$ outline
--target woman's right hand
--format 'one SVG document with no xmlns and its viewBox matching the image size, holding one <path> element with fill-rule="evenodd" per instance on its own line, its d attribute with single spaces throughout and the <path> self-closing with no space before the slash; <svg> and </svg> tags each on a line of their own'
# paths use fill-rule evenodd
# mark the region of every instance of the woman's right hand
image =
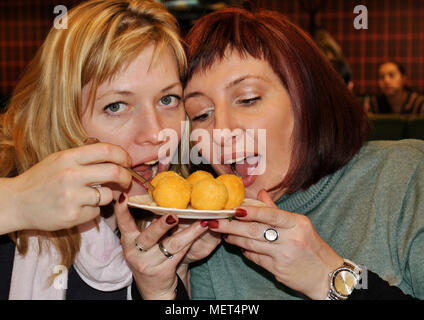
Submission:
<svg viewBox="0 0 424 320">
<path fill-rule="evenodd" d="M 53 153 L 20 175 L 9 179 L 3 179 L 1 182 L 12 199 L 5 199 L 8 203 L 9 217 L 13 216 L 15 222 L 12 230 L 0 230 L 4 233 L 28 229 L 50 231 L 69 228 L 93 219 L 100 214 L 100 206 L 108 204 L 113 200 L 112 189 L 119 190 L 125 190 L 129 188 L 132 180 L 131 176 L 124 167 L 131 167 L 131 158 L 121 147 L 105 143 L 96 143 Z M 93 185 L 102 185 L 98 189 L 100 193 L 100 201 L 97 205 L 98 195 Z"/>
</svg>

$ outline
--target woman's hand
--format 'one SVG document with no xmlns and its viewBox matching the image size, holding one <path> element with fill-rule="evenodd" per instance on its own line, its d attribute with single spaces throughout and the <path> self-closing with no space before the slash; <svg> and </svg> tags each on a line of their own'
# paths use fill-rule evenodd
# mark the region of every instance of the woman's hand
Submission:
<svg viewBox="0 0 424 320">
<path fill-rule="evenodd" d="M 258 199 L 266 203 L 270 207 L 243 207 L 236 211 L 237 220 L 228 221 L 228 220 L 211 221 L 208 226 L 211 230 L 227 234 L 225 241 L 240 247 L 245 257 L 272 273 L 278 281 L 291 288 L 304 294 L 312 299 L 325 299 L 329 290 L 329 278 L 328 274 L 339 266 L 343 264 L 343 260 L 317 233 L 310 220 L 306 216 L 281 210 L 277 208 L 267 193 L 263 190 L 258 194 Z M 274 242 L 269 242 L 264 237 L 264 231 L 271 226 L 278 231 L 280 237 Z"/>
<path fill-rule="evenodd" d="M 3 227 L 0 233 L 31 229 L 51 231 L 72 227 L 96 218 L 100 213 L 100 206 L 108 204 L 113 200 L 112 189 L 125 190 L 130 186 L 132 179 L 130 174 L 123 167 L 131 167 L 131 157 L 120 147 L 105 143 L 96 143 L 59 152 L 50 155 L 17 177 L 0 180 L 0 191 L 8 189 L 8 198 L 1 202 L 7 207 L 9 219 L 13 218 L 14 223 L 5 231 Z M 98 204 L 98 193 L 92 186 L 95 185 L 102 185 L 96 189 L 100 192 L 100 200 Z"/>
<path fill-rule="evenodd" d="M 140 293 L 145 300 L 152 299 L 158 300 L 175 298 L 175 290 L 178 282 L 177 277 L 177 269 L 181 271 L 180 263 L 190 248 L 194 241 L 207 231 L 207 222 L 203 221 L 196 221 L 189 226 L 168 236 L 170 230 L 178 225 L 178 217 L 171 215 L 163 216 L 155 220 L 145 230 L 140 230 L 137 226 L 127 207 L 127 196 L 123 193 L 119 200 L 115 205 L 115 213 L 121 236 L 121 242 L 127 262 L 132 272 Z M 159 247 L 160 243 L 172 257 L 168 258 L 165 254 Z M 187 269 L 185 269 L 183 277 L 187 276 Z M 187 278 L 182 281 L 187 283 Z"/>
</svg>

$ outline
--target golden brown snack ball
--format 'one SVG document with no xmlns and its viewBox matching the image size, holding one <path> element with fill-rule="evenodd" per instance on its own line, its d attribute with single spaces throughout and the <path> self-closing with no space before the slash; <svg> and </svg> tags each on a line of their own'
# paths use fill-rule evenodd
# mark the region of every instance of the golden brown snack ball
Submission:
<svg viewBox="0 0 424 320">
<path fill-rule="evenodd" d="M 153 192 L 153 198 L 157 205 L 161 207 L 183 209 L 187 208 L 190 201 L 191 191 L 191 186 L 185 179 L 178 175 L 174 176 L 170 175 L 165 178 L 159 180 Z"/>
<path fill-rule="evenodd" d="M 203 179 L 208 178 L 214 179 L 214 176 L 210 173 L 206 171 L 200 170 L 194 172 L 187 177 L 187 181 L 193 186 L 198 182 Z"/>
<path fill-rule="evenodd" d="M 164 171 L 159 173 L 152 179 L 151 183 L 155 188 L 160 180 L 165 177 L 175 176 L 179 177 L 181 176 L 177 173 L 173 171 Z"/>
<path fill-rule="evenodd" d="M 228 192 L 226 187 L 224 183 L 220 181 L 215 179 L 205 178 L 196 183 L 192 188 L 191 197 L 191 205 L 194 209 L 203 210 L 222 210 L 227 202 L 228 198 Z"/>
<path fill-rule="evenodd" d="M 239 206 L 244 200 L 245 194 L 244 186 L 241 178 L 235 175 L 231 174 L 223 174 L 216 179 L 223 182 L 227 189 L 228 193 L 228 199 L 225 205 L 224 209 L 232 209 Z"/>
<path fill-rule="evenodd" d="M 150 182 L 153 187 L 156 187 L 159 181 L 163 178 L 167 178 L 172 176 L 176 177 L 174 176 L 181 177 L 176 172 L 172 171 L 165 171 L 158 173 Z M 153 200 L 153 197 L 150 190 L 148 190 L 150 196 Z"/>
</svg>

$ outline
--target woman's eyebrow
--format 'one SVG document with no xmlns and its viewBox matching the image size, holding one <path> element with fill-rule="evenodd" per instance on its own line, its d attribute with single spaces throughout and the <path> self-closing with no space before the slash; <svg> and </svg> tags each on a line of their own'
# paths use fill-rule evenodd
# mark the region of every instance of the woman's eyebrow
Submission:
<svg viewBox="0 0 424 320">
<path fill-rule="evenodd" d="M 110 90 L 108 91 L 107 91 L 96 99 L 97 100 L 99 100 L 108 95 L 118 95 L 129 96 L 134 95 L 134 92 L 126 90 Z M 161 92 L 164 92 L 169 90 L 179 85 L 181 85 L 181 83 L 177 82 L 174 83 L 161 90 Z"/>
<path fill-rule="evenodd" d="M 232 81 L 225 86 L 225 90 L 227 90 L 244 81 L 248 79 L 258 79 L 263 81 L 268 82 L 267 80 L 262 77 L 254 75 L 244 75 Z M 185 101 L 190 98 L 201 96 L 205 95 L 204 94 L 198 91 L 194 91 L 196 92 L 192 92 L 184 96 L 184 101 Z"/>
<path fill-rule="evenodd" d="M 190 98 L 201 96 L 203 96 L 203 93 L 199 92 L 200 91 L 195 91 L 183 96 L 184 101 L 185 101 Z"/>
<path fill-rule="evenodd" d="M 259 76 L 253 75 L 243 75 L 227 84 L 225 87 L 226 90 L 231 88 L 232 87 L 248 79 L 252 79 L 250 78 L 257 79 L 268 82 L 265 79 Z"/>
<path fill-rule="evenodd" d="M 130 91 L 122 90 L 111 90 L 107 91 L 96 99 L 97 100 L 99 100 L 108 95 L 122 95 L 127 96 L 134 95 L 134 93 Z"/>
<path fill-rule="evenodd" d="M 172 84 L 161 90 L 161 92 L 164 92 L 169 90 L 177 86 L 182 86 L 180 82 L 176 82 Z"/>
</svg>

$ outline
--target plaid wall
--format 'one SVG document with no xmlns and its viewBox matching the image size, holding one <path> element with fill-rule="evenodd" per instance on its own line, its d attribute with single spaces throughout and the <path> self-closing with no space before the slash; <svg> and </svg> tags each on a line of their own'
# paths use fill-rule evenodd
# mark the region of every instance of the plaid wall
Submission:
<svg viewBox="0 0 424 320">
<path fill-rule="evenodd" d="M 424 0 L 312 0 L 313 3 L 321 3 L 322 7 L 317 17 L 318 24 L 324 27 L 336 40 L 341 46 L 353 72 L 353 79 L 355 83 L 356 92 L 360 94 L 376 91 L 376 67 L 378 63 L 386 59 L 396 59 L 405 66 L 410 85 L 413 89 L 424 92 Z M 54 6 L 61 4 L 70 8 L 80 1 L 74 0 L 16 0 L 12 1 L 0 0 L 0 93 L 9 94 L 13 88 L 23 69 L 34 55 L 36 50 L 40 46 L 55 18 L 53 11 Z M 309 16 L 302 8 L 300 0 L 257 0 L 261 6 L 286 13 L 293 21 L 305 29 L 309 29 Z M 353 26 L 354 15 L 353 8 L 359 4 L 367 5 L 368 11 L 368 30 L 356 30 Z M 311 0 L 303 0 L 309 3 Z"/>
<path fill-rule="evenodd" d="M 335 39 L 342 48 L 352 70 L 356 93 L 361 94 L 373 92 L 377 89 L 377 64 L 385 60 L 393 59 L 405 66 L 409 87 L 424 93 L 424 0 L 308 0 L 304 0 L 305 3 L 320 3 L 321 8 L 316 18 L 317 24 L 325 28 Z M 261 6 L 270 9 L 277 10 L 286 14 L 296 23 L 306 30 L 309 30 L 309 16 L 303 8 L 300 0 L 289 1 L 285 0 L 258 0 Z M 368 10 L 368 30 L 356 30 L 353 25 L 354 18 L 358 15 L 353 13 L 355 5 L 364 4 Z"/>
<path fill-rule="evenodd" d="M 33 57 L 37 49 L 41 45 L 49 30 L 53 25 L 54 20 L 57 15 L 53 13 L 54 7 L 60 4 L 64 5 L 70 8 L 78 2 L 74 0 L 15 0 L 11 1 L 5 0 L 0 0 L 0 94 L 6 95 L 10 94 L 20 75 L 24 68 Z"/>
</svg>

